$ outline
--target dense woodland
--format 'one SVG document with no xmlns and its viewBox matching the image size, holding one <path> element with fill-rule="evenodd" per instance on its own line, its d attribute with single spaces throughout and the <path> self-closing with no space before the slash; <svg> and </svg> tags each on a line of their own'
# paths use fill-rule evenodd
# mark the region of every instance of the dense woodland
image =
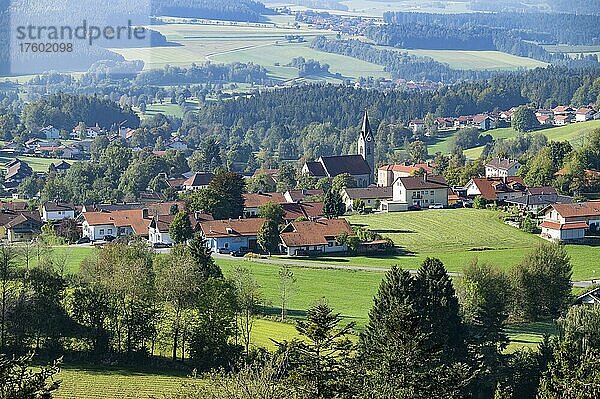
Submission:
<svg viewBox="0 0 600 399">
<path fill-rule="evenodd" d="M 264 19 L 263 15 L 267 15 L 274 12 L 266 7 L 260 2 L 251 0 L 153 0 L 152 2 L 154 15 L 159 15 L 179 17 L 211 19 L 230 21 L 245 21 L 258 22 Z"/>
</svg>

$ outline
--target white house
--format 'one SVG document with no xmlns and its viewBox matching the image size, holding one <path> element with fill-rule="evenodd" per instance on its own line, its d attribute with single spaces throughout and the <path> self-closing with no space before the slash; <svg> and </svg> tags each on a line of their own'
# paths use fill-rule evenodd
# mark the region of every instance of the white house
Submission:
<svg viewBox="0 0 600 399">
<path fill-rule="evenodd" d="M 412 131 L 416 133 L 417 132 L 420 130 L 423 130 L 425 126 L 424 120 L 422 119 L 414 119 L 409 122 L 409 127 Z"/>
<path fill-rule="evenodd" d="M 212 173 L 194 173 L 188 178 L 183 182 L 183 188 L 187 191 L 193 191 L 202 189 L 207 188 L 210 182 L 214 176 Z"/>
<path fill-rule="evenodd" d="M 524 195 L 526 187 L 522 178 L 517 176 L 511 176 L 507 177 L 500 177 L 478 178 L 471 179 L 465 186 L 467 197 L 473 199 L 479 195 L 489 201 L 500 201 L 517 198 Z"/>
<path fill-rule="evenodd" d="M 49 221 L 57 221 L 67 219 L 71 219 L 75 218 L 75 207 L 72 205 L 60 203 L 52 202 L 48 202 L 42 205 L 42 220 L 46 222 Z"/>
<path fill-rule="evenodd" d="M 448 206 L 448 199 L 449 187 L 444 177 L 426 174 L 421 176 L 399 177 L 394 184 L 392 193 L 393 197 L 392 201 L 381 201 L 381 210 L 391 212 L 408 210 L 410 206 L 415 206 L 427 208 L 430 206 L 440 206 L 444 208 Z"/>
<path fill-rule="evenodd" d="M 347 251 L 347 245 L 338 243 L 336 239 L 341 233 L 345 233 L 349 235 L 353 234 L 351 227 L 345 219 L 321 219 L 316 221 L 306 221 L 292 222 L 285 227 L 280 234 L 281 244 L 281 249 L 289 256 L 311 255 L 324 253 L 343 252 Z"/>
<path fill-rule="evenodd" d="M 175 215 L 158 215 L 153 217 L 149 225 L 148 236 L 148 240 L 153 244 L 165 244 L 169 245 L 174 244 L 170 236 L 169 229 L 170 225 L 174 219 Z"/>
<path fill-rule="evenodd" d="M 391 200 L 393 196 L 392 191 L 393 193 L 392 187 L 369 186 L 365 188 L 345 188 L 341 190 L 342 201 L 344 202 L 348 211 L 353 210 L 354 200 L 361 200 L 366 208 L 378 209 L 382 200 Z"/>
<path fill-rule="evenodd" d="M 542 211 L 544 215 L 542 224 L 540 226 L 542 231 L 541 236 L 544 238 L 559 241 L 565 241 L 578 240 L 584 238 L 587 231 L 591 230 L 600 231 L 600 201 L 591 201 L 587 202 L 566 204 L 551 204 Z"/>
<path fill-rule="evenodd" d="M 593 119 L 595 112 L 593 109 L 586 107 L 581 107 L 576 111 L 575 116 L 575 121 L 578 122 L 584 122 Z"/>
<path fill-rule="evenodd" d="M 60 138 L 60 133 L 59 129 L 56 128 L 51 125 L 41 129 L 40 133 L 44 135 L 47 140 L 58 139 Z"/>
<path fill-rule="evenodd" d="M 522 165 L 517 161 L 504 158 L 495 158 L 485 165 L 485 177 L 501 177 L 516 176 L 518 171 Z"/>
<path fill-rule="evenodd" d="M 107 236 L 118 237 L 122 236 L 135 235 L 143 237 L 147 237 L 149 232 L 148 228 L 150 221 L 147 209 L 133 209 L 129 210 L 105 211 L 83 212 L 82 233 L 84 237 L 89 237 L 91 241 L 103 240 Z"/>
</svg>

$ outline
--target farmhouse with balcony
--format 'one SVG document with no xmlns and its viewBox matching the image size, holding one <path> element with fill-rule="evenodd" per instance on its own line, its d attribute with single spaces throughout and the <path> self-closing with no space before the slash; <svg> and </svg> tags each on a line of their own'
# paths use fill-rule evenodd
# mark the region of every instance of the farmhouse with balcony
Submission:
<svg viewBox="0 0 600 399">
<path fill-rule="evenodd" d="M 510 177 L 476 178 L 470 180 L 465 187 L 467 197 L 473 199 L 478 196 L 480 196 L 489 201 L 503 201 L 509 199 L 513 199 L 524 195 L 526 188 L 525 184 L 522 178 L 517 176 L 508 176 Z"/>
<path fill-rule="evenodd" d="M 382 201 L 387 200 L 392 200 L 393 196 L 393 190 L 391 186 L 385 187 L 371 186 L 364 188 L 345 188 L 341 190 L 342 201 L 343 201 L 348 211 L 354 210 L 354 202 L 358 200 L 364 204 L 365 208 L 378 209 Z"/>
<path fill-rule="evenodd" d="M 146 209 L 134 209 L 130 210 L 100 211 L 82 212 L 82 232 L 84 237 L 88 237 L 91 241 L 104 240 L 106 236 L 117 237 L 134 235 L 144 237 L 148 237 L 148 227 L 151 220 Z"/>
<path fill-rule="evenodd" d="M 587 232 L 592 231 L 596 232 L 600 230 L 600 201 L 590 201 L 586 202 L 567 204 L 554 204 L 550 205 L 543 210 L 543 221 L 540 226 L 542 230 L 541 237 L 558 241 L 564 241 L 579 240 L 584 238 Z"/>
</svg>

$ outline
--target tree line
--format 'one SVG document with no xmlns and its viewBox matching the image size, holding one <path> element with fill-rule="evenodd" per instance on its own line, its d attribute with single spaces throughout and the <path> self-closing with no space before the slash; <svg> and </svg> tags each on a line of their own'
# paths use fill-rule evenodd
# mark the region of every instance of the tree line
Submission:
<svg viewBox="0 0 600 399">
<path fill-rule="evenodd" d="M 152 0 L 153 15 L 163 15 L 177 17 L 193 18 L 212 19 L 228 21 L 253 22 L 260 22 L 264 20 L 263 15 L 269 15 L 275 13 L 260 2 L 252 0 Z"/>
</svg>

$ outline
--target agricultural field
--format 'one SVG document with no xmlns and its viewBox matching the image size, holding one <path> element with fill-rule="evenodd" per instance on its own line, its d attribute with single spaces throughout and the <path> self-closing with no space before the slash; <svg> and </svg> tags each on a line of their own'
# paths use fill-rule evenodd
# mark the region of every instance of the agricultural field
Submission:
<svg viewBox="0 0 600 399">
<path fill-rule="evenodd" d="M 412 49 L 397 49 L 397 51 L 406 52 L 412 55 L 432 58 L 437 61 L 447 64 L 453 69 L 472 70 L 509 70 L 528 69 L 547 66 L 549 64 L 526 57 L 517 56 L 497 51 L 478 51 L 456 50 L 434 50 Z"/>
<path fill-rule="evenodd" d="M 185 24 L 177 23 L 152 26 L 166 36 L 171 45 L 151 48 L 124 48 L 111 50 L 122 55 L 129 60 L 139 59 L 145 62 L 145 69 L 159 68 L 168 65 L 178 65 L 185 66 L 194 63 L 202 63 L 210 60 L 211 56 L 246 49 L 266 46 L 283 42 L 287 43 L 285 36 L 290 35 L 299 35 L 308 41 L 319 35 L 334 35 L 330 32 L 293 26 L 289 20 L 288 25 L 232 23 L 210 24 L 203 25 L 197 24 Z M 274 65 L 272 61 L 267 65 Z"/>
<path fill-rule="evenodd" d="M 551 141 L 569 141 L 573 146 L 577 147 L 582 145 L 585 138 L 591 131 L 600 128 L 600 121 L 596 120 L 592 121 L 575 123 L 565 126 L 548 128 L 536 131 L 536 133 L 540 133 L 544 135 Z M 450 144 L 455 131 L 449 132 L 440 132 L 440 138 L 434 143 L 428 147 L 429 154 L 432 155 L 439 151 L 443 153 L 448 153 Z M 495 140 L 502 139 L 506 139 L 516 137 L 518 133 L 511 127 L 509 128 L 502 128 L 490 130 L 484 133 L 491 135 Z M 465 150 L 465 154 L 468 158 L 475 159 L 479 157 L 483 151 L 483 147 L 476 147 L 471 149 Z"/>
<path fill-rule="evenodd" d="M 378 65 L 346 56 L 318 51 L 309 47 L 309 43 L 280 43 L 276 44 L 269 44 L 231 51 L 209 56 L 209 60 L 222 63 L 245 62 L 252 62 L 264 66 L 272 76 L 284 80 L 296 78 L 298 74 L 297 68 L 286 67 L 294 57 L 302 56 L 306 59 L 313 59 L 330 65 L 330 75 L 321 76 L 317 78 L 333 81 L 340 79 L 332 74 L 340 73 L 342 78 L 357 78 L 363 76 L 381 77 L 390 78 L 390 74 L 383 71 L 383 66 Z"/>
</svg>

